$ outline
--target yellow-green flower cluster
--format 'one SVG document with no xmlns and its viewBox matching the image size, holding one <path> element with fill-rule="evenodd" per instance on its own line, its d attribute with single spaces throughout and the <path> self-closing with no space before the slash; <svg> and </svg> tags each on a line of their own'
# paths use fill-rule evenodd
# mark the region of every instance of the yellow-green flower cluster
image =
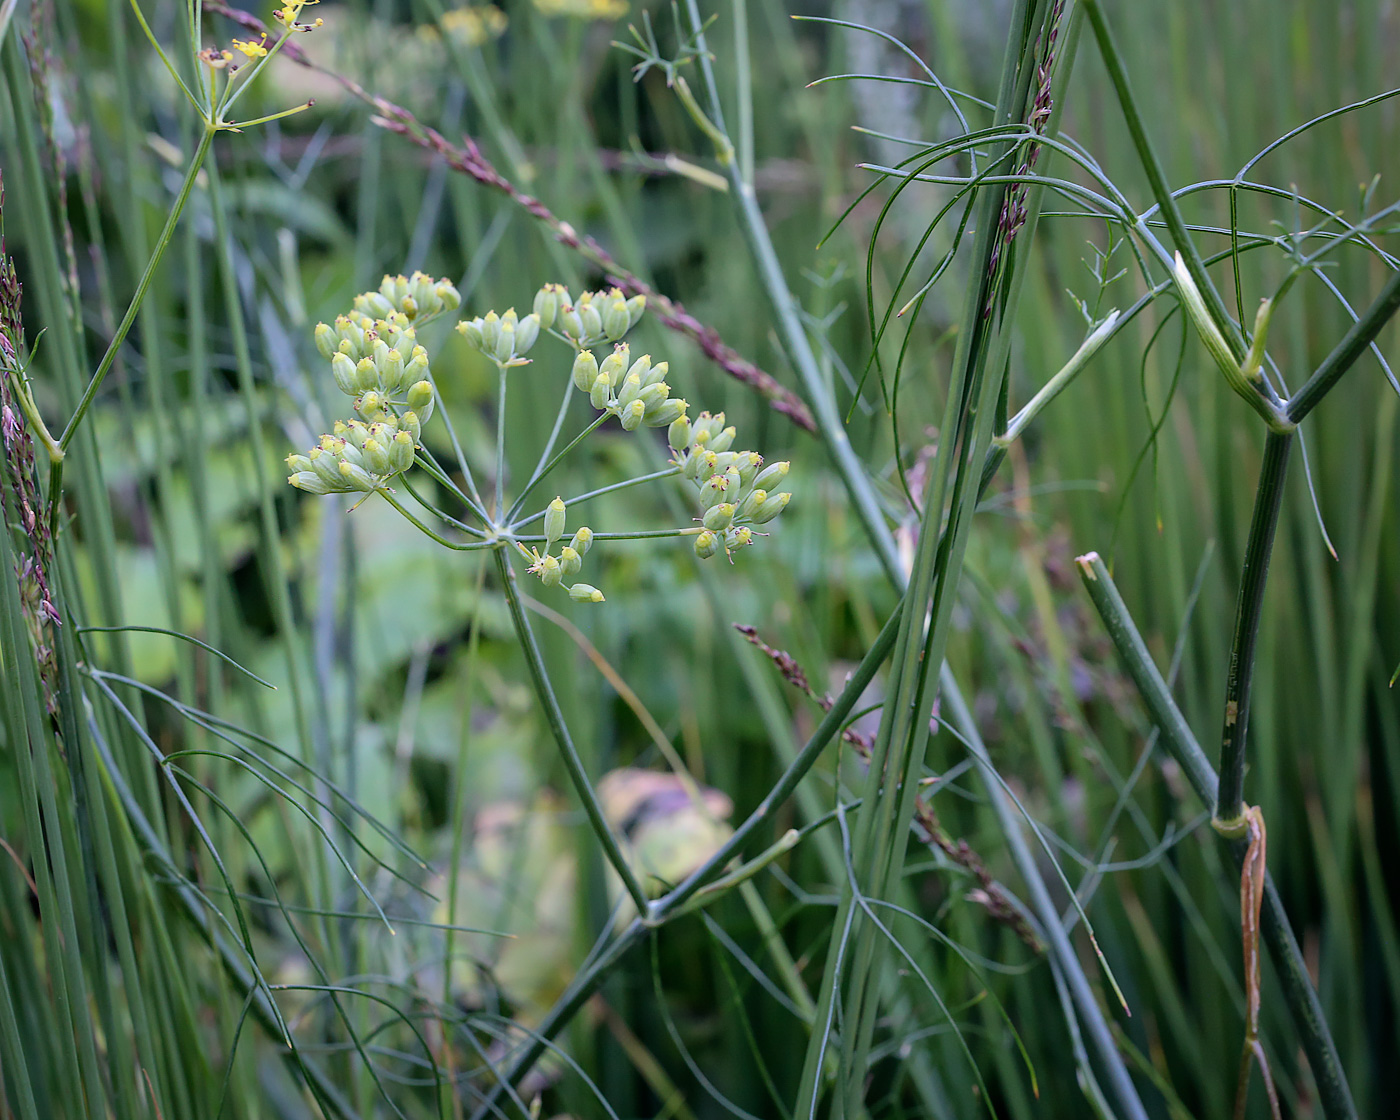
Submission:
<svg viewBox="0 0 1400 1120">
<path fill-rule="evenodd" d="M 640 295 L 628 298 L 617 288 L 582 293 L 575 302 L 565 286 L 547 283 L 535 296 L 533 307 L 543 329 L 554 331 L 579 349 L 619 341 L 640 321 L 645 309 L 645 297 Z"/>
<path fill-rule="evenodd" d="M 353 311 L 336 319 L 333 325 L 318 323 L 315 333 L 316 347 L 329 362 L 336 387 L 353 399 L 358 418 L 336 422 L 332 434 L 323 435 L 318 445 L 305 454 L 292 454 L 285 459 L 292 471 L 288 483 L 312 493 L 374 492 L 412 465 L 423 424 L 429 420 L 436 404 L 426 349 L 417 343 L 414 325 L 460 305 L 460 295 L 451 284 L 416 272 L 413 277 L 385 276 L 379 290 L 356 296 Z"/>
<path fill-rule="evenodd" d="M 784 460 L 765 467 L 763 456 L 754 451 L 731 451 L 737 433 L 734 427 L 725 425 L 725 415 L 704 412 L 693 422 L 683 417 L 670 424 L 668 440 L 682 475 L 698 486 L 703 512 L 701 533 L 694 538 L 695 554 L 705 560 L 723 548 L 727 556 L 753 543 L 754 526 L 765 524 L 778 516 L 791 500 L 790 492 L 777 492 L 776 487 L 783 485 L 791 465 Z"/>
<path fill-rule="evenodd" d="M 502 316 L 491 310 L 485 316 L 459 322 L 456 329 L 470 345 L 504 368 L 527 364 L 528 360 L 523 356 L 533 347 L 539 336 L 541 325 L 539 315 L 532 313 L 521 319 L 511 307 Z"/>
<path fill-rule="evenodd" d="M 581 349 L 576 355 L 571 374 L 574 385 L 579 391 L 587 394 L 594 408 L 618 417 L 625 431 L 633 431 L 642 426 L 665 427 L 685 418 L 688 406 L 684 399 L 670 397 L 670 386 L 664 381 L 670 368 L 666 362 L 653 363 L 649 354 L 631 361 L 628 343 L 615 344 L 614 351 L 599 364 L 591 350 Z"/>
<path fill-rule="evenodd" d="M 551 550 L 563 539 L 566 520 L 566 504 L 558 495 L 547 508 L 544 517 L 545 548 L 543 552 L 517 545 L 532 562 L 526 571 L 538 576 L 545 587 L 564 586 L 573 601 L 593 603 L 605 601 L 602 592 L 592 585 L 579 582 L 567 585 L 564 580 L 573 578 L 580 571 L 583 558 L 592 546 L 593 532 L 586 525 L 575 531 L 568 545 L 563 545 L 556 557 Z"/>
</svg>

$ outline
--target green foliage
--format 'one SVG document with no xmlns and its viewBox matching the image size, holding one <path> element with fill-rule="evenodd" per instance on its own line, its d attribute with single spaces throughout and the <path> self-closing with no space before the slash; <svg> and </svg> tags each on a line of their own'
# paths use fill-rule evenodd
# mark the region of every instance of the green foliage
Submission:
<svg viewBox="0 0 1400 1120">
<path fill-rule="evenodd" d="M 214 2 L 0 6 L 4 468 L 0 593 L 0 1117 L 497 1116 L 1217 1116 L 1271 1113 L 1252 1064 L 1266 1066 L 1284 1116 L 1379 1116 L 1396 1093 L 1400 724 L 1391 674 L 1400 655 L 1400 519 L 1393 314 L 1399 305 L 1392 26 L 1380 5 L 1015 3 L 831 4 L 798 21 L 779 3 L 623 7 L 617 0 L 491 5 L 295 3 L 257 22 Z"/>
</svg>

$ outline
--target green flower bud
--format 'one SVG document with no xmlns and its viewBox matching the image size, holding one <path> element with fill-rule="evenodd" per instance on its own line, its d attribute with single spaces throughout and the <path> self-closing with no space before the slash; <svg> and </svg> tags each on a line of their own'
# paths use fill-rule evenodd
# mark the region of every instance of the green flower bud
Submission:
<svg viewBox="0 0 1400 1120">
<path fill-rule="evenodd" d="M 367 469 L 367 464 L 361 451 L 357 446 L 346 440 L 340 440 L 333 453 L 338 461 L 337 472 L 345 462 L 362 469 Z"/>
<path fill-rule="evenodd" d="M 605 358 L 599 369 L 608 375 L 610 383 L 614 387 L 620 384 L 624 378 L 629 360 L 629 346 L 625 343 L 619 343 L 614 349 L 612 353 Z"/>
<path fill-rule="evenodd" d="M 309 452 L 308 457 L 312 470 L 325 482 L 331 486 L 338 486 L 342 480 L 339 471 L 339 459 L 331 452 L 321 447 L 315 447 Z"/>
<path fill-rule="evenodd" d="M 505 363 L 511 360 L 515 355 L 515 325 L 507 321 L 503 321 L 493 349 L 493 355 L 498 362 Z"/>
<path fill-rule="evenodd" d="M 374 474 L 385 475 L 389 474 L 389 463 L 388 450 L 375 439 L 371 438 L 366 441 L 362 451 L 369 468 Z"/>
<path fill-rule="evenodd" d="M 724 475 L 711 475 L 700 487 L 700 496 L 703 509 L 708 510 L 723 501 L 729 488 L 728 481 Z"/>
<path fill-rule="evenodd" d="M 775 494 L 768 495 L 751 517 L 752 522 L 756 524 L 764 524 L 776 518 L 786 507 L 792 496 L 788 491 Z"/>
<path fill-rule="evenodd" d="M 337 352 L 331 357 L 331 369 L 338 388 L 347 395 L 354 396 L 359 392 L 355 363 L 346 354 Z"/>
<path fill-rule="evenodd" d="M 421 346 L 414 346 L 410 358 L 400 373 L 397 383 L 392 387 L 392 391 L 403 392 L 407 387 L 425 379 L 429 369 L 429 361 L 426 349 Z"/>
<path fill-rule="evenodd" d="M 344 437 L 348 443 L 358 450 L 362 450 L 366 441 L 370 438 L 368 426 L 359 420 L 353 420 L 345 426 Z"/>
<path fill-rule="evenodd" d="M 646 298 L 644 295 L 636 295 L 626 301 L 626 306 L 628 311 L 630 327 L 635 327 L 642 317 L 645 308 Z"/>
<path fill-rule="evenodd" d="M 548 506 L 544 516 L 544 531 L 548 544 L 552 545 L 562 537 L 565 527 L 566 507 L 561 497 L 557 496 Z"/>
<path fill-rule="evenodd" d="M 434 392 L 431 383 L 426 380 L 420 380 L 409 387 L 406 394 L 408 408 L 418 413 L 421 419 L 426 419 L 425 410 L 432 406 L 434 399 Z"/>
<path fill-rule="evenodd" d="M 546 284 L 535 295 L 532 307 L 533 312 L 538 318 L 540 327 L 547 330 L 553 326 L 560 307 L 559 294 L 556 285 Z"/>
<path fill-rule="evenodd" d="M 490 311 L 481 321 L 480 329 L 482 337 L 482 349 L 485 353 L 494 354 L 501 332 L 501 321 L 494 311 Z"/>
<path fill-rule="evenodd" d="M 416 445 L 421 437 L 421 423 L 419 415 L 415 412 L 410 410 L 402 414 L 399 418 L 400 428 L 411 436 Z"/>
<path fill-rule="evenodd" d="M 629 373 L 618 392 L 618 406 L 624 409 L 630 408 L 631 404 L 637 400 L 641 389 L 641 379 L 638 375 Z"/>
<path fill-rule="evenodd" d="M 593 533 L 590 527 L 582 526 L 575 533 L 568 547 L 576 552 L 581 556 L 586 555 L 590 548 L 593 540 Z"/>
<path fill-rule="evenodd" d="M 419 313 L 419 304 L 412 294 L 409 294 L 404 297 L 400 304 L 403 313 L 410 319 L 415 319 Z"/>
<path fill-rule="evenodd" d="M 577 583 L 568 589 L 570 597 L 573 601 L 583 603 L 595 603 L 604 601 L 604 594 L 595 587 L 582 583 Z"/>
<path fill-rule="evenodd" d="M 740 503 L 736 516 L 741 520 L 750 520 L 768 498 L 768 492 L 763 489 L 754 489 L 749 492 Z"/>
<path fill-rule="evenodd" d="M 478 319 L 460 321 L 455 330 L 475 349 L 480 350 L 484 349 L 484 340 L 482 328 L 482 320 Z"/>
<path fill-rule="evenodd" d="M 724 413 L 713 415 L 706 411 L 701 413 L 694 423 L 694 440 L 706 443 L 720 432 L 724 426 Z"/>
<path fill-rule="evenodd" d="M 757 474 L 753 481 L 753 486 L 771 490 L 782 483 L 789 471 L 790 465 L 789 461 L 781 461 L 772 464 Z"/>
<path fill-rule="evenodd" d="M 631 323 L 625 300 L 619 298 L 609 300 L 602 318 L 602 329 L 607 338 L 614 341 L 621 339 L 631 327 Z"/>
<path fill-rule="evenodd" d="M 519 321 L 516 330 L 515 349 L 517 355 L 523 356 L 532 348 L 538 338 L 540 330 L 540 320 L 538 316 L 532 313 Z"/>
<path fill-rule="evenodd" d="M 365 357 L 360 359 L 355 368 L 355 383 L 358 391 L 363 392 L 377 388 L 379 384 L 379 374 L 378 369 L 371 358 Z"/>
<path fill-rule="evenodd" d="M 741 485 L 747 487 L 753 484 L 757 474 L 764 461 L 762 455 L 752 451 L 743 451 L 738 454 L 735 464 L 739 472 Z"/>
<path fill-rule="evenodd" d="M 554 556 L 545 555 L 538 564 L 538 574 L 543 585 L 547 587 L 551 587 L 560 584 L 563 575 L 560 560 Z"/>
<path fill-rule="evenodd" d="M 716 434 L 712 435 L 707 445 L 710 450 L 720 452 L 728 450 L 733 444 L 736 434 L 736 429 L 732 426 L 723 429 Z"/>
<path fill-rule="evenodd" d="M 753 532 L 748 526 L 731 527 L 725 534 L 725 545 L 726 551 L 731 553 L 750 545 L 753 540 Z"/>
<path fill-rule="evenodd" d="M 354 490 L 370 493 L 377 489 L 375 481 L 364 468 L 353 463 L 347 459 L 341 461 L 339 469 L 344 483 Z"/>
<path fill-rule="evenodd" d="M 737 469 L 731 466 L 720 475 L 725 479 L 727 493 L 732 497 L 737 497 L 741 489 L 741 485 Z"/>
<path fill-rule="evenodd" d="M 291 453 L 284 460 L 289 469 L 295 472 L 309 471 L 312 470 L 312 463 L 308 456 L 298 453 Z"/>
<path fill-rule="evenodd" d="M 572 368 L 571 374 L 574 386 L 581 392 L 589 392 L 599 374 L 599 368 L 596 358 L 590 350 L 580 350 L 576 356 Z"/>
<path fill-rule="evenodd" d="M 393 437 L 389 444 L 389 473 L 397 474 L 406 471 L 412 466 L 415 450 L 415 441 L 413 435 L 405 430 L 399 430 Z"/>
<path fill-rule="evenodd" d="M 693 447 L 682 472 L 687 478 L 698 483 L 713 474 L 716 457 L 714 453 L 701 448 L 697 449 Z"/>
<path fill-rule="evenodd" d="M 331 492 L 331 486 L 319 475 L 311 471 L 299 471 L 288 477 L 288 483 L 294 487 L 313 494 L 323 495 Z"/>
<path fill-rule="evenodd" d="M 620 411 L 620 418 L 623 429 L 630 432 L 636 430 L 642 423 L 645 413 L 645 405 L 639 400 L 635 400 Z"/>
<path fill-rule="evenodd" d="M 578 552 L 570 546 L 565 546 L 561 549 L 560 558 L 561 570 L 566 577 L 571 577 L 577 574 L 581 567 L 581 558 Z"/>
<path fill-rule="evenodd" d="M 636 376 L 641 384 L 647 384 L 648 377 L 652 368 L 651 355 L 643 355 L 635 361 L 627 371 L 627 377 Z"/>
<path fill-rule="evenodd" d="M 602 319 L 598 310 L 590 303 L 581 306 L 576 309 L 582 328 L 584 338 L 595 339 L 603 334 Z"/>
<path fill-rule="evenodd" d="M 608 408 L 611 398 L 611 383 L 607 375 L 600 371 L 590 390 L 590 400 L 594 408 L 600 410 Z"/>
<path fill-rule="evenodd" d="M 662 361 L 651 367 L 650 372 L 643 376 L 643 386 L 645 387 L 664 382 L 669 370 L 669 362 Z"/>
<path fill-rule="evenodd" d="M 690 423 L 683 411 L 669 426 L 667 435 L 669 447 L 676 450 L 684 450 L 689 446 L 691 435 L 691 428 Z"/>
<path fill-rule="evenodd" d="M 382 337 L 377 337 L 372 344 L 370 358 L 374 362 L 376 369 L 382 373 L 390 351 L 388 344 Z"/>
<path fill-rule="evenodd" d="M 409 382 L 405 380 L 405 372 L 406 364 L 400 350 L 386 349 L 383 361 L 378 363 L 382 381 L 390 393 L 401 391 L 402 387 Z"/>
<path fill-rule="evenodd" d="M 669 398 L 662 401 L 654 408 L 649 407 L 643 421 L 650 427 L 661 427 L 670 425 L 679 420 L 684 419 L 688 405 L 684 399 L 678 398 Z"/>
<path fill-rule="evenodd" d="M 719 537 L 712 531 L 706 529 L 696 536 L 694 542 L 695 555 L 701 559 L 707 559 L 715 555 L 719 547 Z"/>
<path fill-rule="evenodd" d="M 712 473 L 724 474 L 737 463 L 738 457 L 737 453 L 730 451 L 719 451 L 709 447 L 710 453 L 716 455 Z"/>
<path fill-rule="evenodd" d="M 355 410 L 371 422 L 375 422 L 384 411 L 384 400 L 380 393 L 372 390 L 363 394 L 355 403 Z"/>
<path fill-rule="evenodd" d="M 718 532 L 728 529 L 733 522 L 735 516 L 736 508 L 731 502 L 721 502 L 706 511 L 703 520 L 704 527 L 708 530 Z"/>
<path fill-rule="evenodd" d="M 654 414 L 656 409 L 669 398 L 669 386 L 664 382 L 647 385 L 643 385 L 637 397 L 643 404 L 648 411 Z"/>
<path fill-rule="evenodd" d="M 315 341 L 319 352 L 329 361 L 336 354 L 339 340 L 334 331 L 328 324 L 318 323 L 315 329 Z"/>
<path fill-rule="evenodd" d="M 569 338 L 577 342 L 584 336 L 584 330 L 579 313 L 572 306 L 566 307 L 561 306 L 557 322 L 559 329 Z"/>
</svg>

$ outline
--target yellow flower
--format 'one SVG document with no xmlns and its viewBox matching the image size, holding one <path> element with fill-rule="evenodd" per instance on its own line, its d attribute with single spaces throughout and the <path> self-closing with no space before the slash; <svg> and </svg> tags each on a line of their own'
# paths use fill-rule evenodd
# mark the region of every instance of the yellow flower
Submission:
<svg viewBox="0 0 1400 1120">
<path fill-rule="evenodd" d="M 613 21 L 628 13 L 629 7 L 628 0 L 534 0 L 534 5 L 539 12 L 547 17 L 564 16 L 582 19 L 606 21 Z"/>
<path fill-rule="evenodd" d="M 261 42 L 257 43 L 235 39 L 232 42 L 233 47 L 250 59 L 260 58 L 266 56 L 268 52 L 266 46 L 266 35 Z"/>
<path fill-rule="evenodd" d="M 323 26 L 324 21 L 318 18 L 310 23 L 301 23 L 297 22 L 305 6 L 321 2 L 319 0 L 289 0 L 285 7 L 274 10 L 274 18 L 286 27 L 289 32 L 307 32 Z"/>
</svg>

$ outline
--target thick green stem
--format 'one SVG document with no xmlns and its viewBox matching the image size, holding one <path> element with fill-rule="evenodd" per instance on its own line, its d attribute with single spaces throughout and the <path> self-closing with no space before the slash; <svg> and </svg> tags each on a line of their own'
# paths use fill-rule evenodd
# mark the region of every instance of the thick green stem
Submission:
<svg viewBox="0 0 1400 1120">
<path fill-rule="evenodd" d="M 1263 599 L 1293 438 L 1292 433 L 1268 432 L 1241 577 L 1234 634 L 1229 665 L 1221 754 L 1219 795 L 1214 810 L 1217 826 L 1241 822 L 1244 807 L 1243 790 L 1248 719 L 1256 646 Z"/>
<path fill-rule="evenodd" d="M 1381 292 L 1302 387 L 1287 402 L 1287 417 L 1295 424 L 1300 422 L 1321 400 L 1361 356 L 1400 307 L 1400 271 L 1393 273 Z"/>
<path fill-rule="evenodd" d="M 617 872 L 640 914 L 647 915 L 650 904 L 644 890 L 619 846 L 571 738 L 516 584 L 516 576 L 504 549 L 498 549 L 495 554 L 496 564 L 517 636 L 527 661 L 534 686 L 568 773 L 607 858 Z"/>
<path fill-rule="evenodd" d="M 1170 693 L 1104 564 L 1095 552 L 1078 558 L 1084 584 L 1125 667 L 1143 698 L 1166 751 L 1182 769 L 1199 798 L 1207 807 L 1216 804 L 1218 777 Z M 1303 957 L 1271 877 L 1266 875 L 1262 921 L 1264 934 L 1321 1098 L 1327 1120 L 1356 1120 L 1357 1113 L 1340 1059 Z M 1242 865 L 1248 841 L 1232 840 L 1227 843 L 1237 868 Z"/>
</svg>

